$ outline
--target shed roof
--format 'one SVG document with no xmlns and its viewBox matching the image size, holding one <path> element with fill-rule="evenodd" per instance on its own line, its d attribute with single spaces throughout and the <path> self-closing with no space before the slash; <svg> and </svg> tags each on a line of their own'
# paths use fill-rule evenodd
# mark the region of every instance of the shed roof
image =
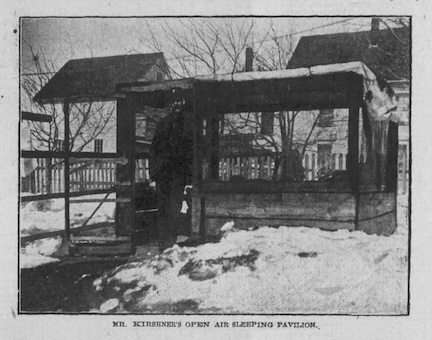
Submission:
<svg viewBox="0 0 432 340">
<path fill-rule="evenodd" d="M 393 92 L 389 90 L 384 82 L 380 82 L 372 71 L 363 62 L 348 62 L 348 63 L 320 65 L 304 68 L 259 72 L 250 72 L 220 75 L 200 76 L 194 78 L 155 83 L 147 82 L 143 83 L 117 84 L 117 90 L 121 93 L 139 93 L 143 104 L 156 107 L 165 107 L 176 98 L 192 99 L 199 111 L 203 107 L 212 107 L 214 112 L 225 113 L 256 111 L 303 110 L 328 109 L 358 107 L 363 105 L 364 94 L 367 94 L 370 109 L 377 116 L 383 117 L 397 105 L 397 100 Z"/>
<path fill-rule="evenodd" d="M 306 36 L 301 38 L 287 66 L 288 69 L 304 67 L 360 61 L 367 65 L 376 75 L 387 80 L 393 80 L 410 79 L 410 28 L 399 28 L 380 30 L 375 31 L 376 36 L 372 36 L 372 31 L 363 31 L 351 33 L 342 33 L 322 35 Z"/>
<path fill-rule="evenodd" d="M 71 101 L 108 100 L 114 99 L 115 95 L 115 84 L 125 82 L 135 82 L 144 79 L 153 66 L 158 65 L 162 71 L 166 71 L 166 63 L 163 53 L 154 53 L 150 54 L 137 54 L 81 59 L 70 60 L 61 68 L 35 96 L 34 100 L 42 104 L 49 103 L 58 102 L 68 97 Z"/>
<path fill-rule="evenodd" d="M 277 111 L 283 109 L 308 109 L 348 107 L 353 90 L 357 95 L 357 104 L 361 106 L 363 81 L 375 81 L 375 76 L 362 62 L 355 62 L 342 64 L 319 66 L 306 68 L 272 71 L 249 72 L 230 74 L 202 76 L 198 76 L 194 78 L 168 81 L 161 83 L 147 82 L 143 83 L 117 84 L 117 90 L 121 93 L 135 92 L 139 93 L 142 100 L 149 106 L 162 107 L 173 100 L 177 95 L 189 97 L 194 93 L 194 99 L 203 105 L 210 105 L 221 112 L 244 112 L 251 110 Z M 178 95 L 176 90 L 180 90 Z"/>
</svg>

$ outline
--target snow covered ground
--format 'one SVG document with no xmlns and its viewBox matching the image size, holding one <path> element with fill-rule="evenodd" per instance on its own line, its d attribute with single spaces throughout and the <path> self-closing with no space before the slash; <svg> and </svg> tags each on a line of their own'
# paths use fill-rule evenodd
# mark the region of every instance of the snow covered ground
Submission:
<svg viewBox="0 0 432 340">
<path fill-rule="evenodd" d="M 263 227 L 256 230 L 241 231 L 228 227 L 220 242 L 204 244 L 197 247 L 172 247 L 163 254 L 132 262 L 106 273 L 94 282 L 95 290 L 103 299 L 98 312 L 151 312 L 282 313 L 315 313 L 400 314 L 406 312 L 407 304 L 408 258 L 407 197 L 398 197 L 398 228 L 392 236 L 386 237 L 346 231 L 328 232 L 310 228 L 271 228 Z M 64 229 L 64 207 L 62 198 L 45 202 L 30 202 L 21 206 L 21 236 L 47 231 Z M 26 268 L 57 260 L 54 255 L 61 243 L 61 236 L 27 243 L 21 250 L 21 268 Z M 71 204 L 71 220 L 73 226 L 80 226 L 93 211 L 98 203 Z M 114 203 L 104 203 L 92 221 L 113 221 Z"/>
<path fill-rule="evenodd" d="M 34 235 L 45 232 L 61 230 L 64 230 L 64 199 L 52 199 L 48 200 L 21 203 L 20 218 L 20 232 L 21 236 Z M 21 257 L 20 255 L 21 268 L 28 268 L 59 260 L 52 255 L 59 249 L 62 241 L 62 237 L 55 237 L 38 240 L 25 244 L 21 249 Z M 80 227 L 92 213 L 99 203 L 97 202 L 89 203 L 74 203 L 70 205 L 70 214 L 71 228 Z M 114 221 L 114 216 L 115 202 L 105 202 L 98 210 L 92 218 L 90 224 L 109 221 Z M 79 197 L 81 199 L 92 198 L 102 199 L 107 195 L 103 194 Z M 115 198 L 114 192 L 107 198 Z"/>
<path fill-rule="evenodd" d="M 399 200 L 398 214 L 399 220 L 397 231 L 390 237 L 368 235 L 362 232 L 349 232 L 344 230 L 332 232 L 303 227 L 291 228 L 285 227 L 273 228 L 263 227 L 256 230 L 242 231 L 228 227 L 220 243 L 210 243 L 194 247 L 180 247 L 176 245 L 151 259 L 129 263 L 105 274 L 94 282 L 97 293 L 104 297 L 99 312 L 193 312 L 242 313 L 299 313 L 402 314 L 407 312 L 408 255 L 407 203 L 406 198 Z"/>
</svg>

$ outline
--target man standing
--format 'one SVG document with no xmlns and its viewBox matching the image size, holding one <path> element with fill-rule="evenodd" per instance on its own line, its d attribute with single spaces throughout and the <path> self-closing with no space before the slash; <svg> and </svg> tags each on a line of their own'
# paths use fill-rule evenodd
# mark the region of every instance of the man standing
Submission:
<svg viewBox="0 0 432 340">
<path fill-rule="evenodd" d="M 192 124 L 188 124 L 185 118 L 186 108 L 185 100 L 173 103 L 169 114 L 165 117 L 161 119 L 157 125 L 151 148 L 150 159 L 150 178 L 156 182 L 156 186 L 158 206 L 158 219 L 159 249 L 161 252 L 175 243 L 177 236 L 177 227 L 178 219 L 182 207 L 183 195 L 185 185 L 190 185 L 192 181 L 193 143 Z"/>
</svg>

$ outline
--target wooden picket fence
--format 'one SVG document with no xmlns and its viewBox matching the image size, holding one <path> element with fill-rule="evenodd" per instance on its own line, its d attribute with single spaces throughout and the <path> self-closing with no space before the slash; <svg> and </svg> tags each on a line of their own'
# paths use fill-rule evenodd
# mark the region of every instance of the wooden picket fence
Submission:
<svg viewBox="0 0 432 340">
<path fill-rule="evenodd" d="M 116 163 L 110 160 L 98 159 L 94 160 L 81 160 L 77 162 L 71 162 L 70 169 L 70 192 L 76 192 L 85 190 L 104 189 L 109 189 L 116 181 Z M 37 194 L 44 194 L 48 193 L 47 177 L 48 167 L 48 160 L 43 158 L 36 159 L 36 169 L 28 176 L 22 180 L 22 191 Z M 62 159 L 52 159 L 51 174 L 51 193 L 59 193 L 64 192 L 64 163 Z M 143 182 L 149 180 L 149 165 L 147 159 L 136 159 L 135 182 Z"/>
<path fill-rule="evenodd" d="M 275 155 L 264 155 L 266 156 L 252 157 L 233 157 L 221 158 L 219 164 L 219 179 L 223 181 L 227 181 L 233 176 L 240 176 L 246 179 L 271 179 L 273 175 L 275 164 Z M 305 170 L 305 174 L 306 180 L 312 181 L 318 179 L 319 175 L 319 170 L 317 154 L 312 152 L 307 152 L 303 158 L 302 163 Z M 332 157 L 330 167 L 334 170 L 346 170 L 346 154 L 333 154 Z"/>
<path fill-rule="evenodd" d="M 240 176 L 246 179 L 271 179 L 273 174 L 275 163 L 275 159 L 274 155 L 267 155 L 256 157 L 231 157 L 221 158 L 219 164 L 219 179 L 223 181 L 227 181 L 233 176 Z M 408 192 L 409 180 L 409 174 L 408 157 L 407 153 L 402 152 L 399 154 L 398 185 L 398 194 L 405 194 Z M 316 181 L 319 177 L 318 155 L 312 152 L 307 152 L 303 158 L 302 164 L 305 170 L 305 176 L 307 181 Z M 330 169 L 335 170 L 346 170 L 346 155 L 341 153 L 336 154 L 332 154 L 331 160 Z"/>
</svg>

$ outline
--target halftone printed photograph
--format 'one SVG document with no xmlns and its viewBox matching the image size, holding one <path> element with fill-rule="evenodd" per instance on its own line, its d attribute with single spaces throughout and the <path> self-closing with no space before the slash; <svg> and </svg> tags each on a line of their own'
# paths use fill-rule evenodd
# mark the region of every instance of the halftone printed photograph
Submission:
<svg viewBox="0 0 432 340">
<path fill-rule="evenodd" d="M 410 312 L 411 169 L 411 16 L 295 16 L 275 17 L 21 17 L 19 21 L 20 142 L 19 155 L 19 314 L 244 315 L 298 315 L 407 316 Z M 317 328 L 314 321 L 299 323 L 298 327 Z M 264 317 L 260 327 L 269 327 Z"/>
</svg>

